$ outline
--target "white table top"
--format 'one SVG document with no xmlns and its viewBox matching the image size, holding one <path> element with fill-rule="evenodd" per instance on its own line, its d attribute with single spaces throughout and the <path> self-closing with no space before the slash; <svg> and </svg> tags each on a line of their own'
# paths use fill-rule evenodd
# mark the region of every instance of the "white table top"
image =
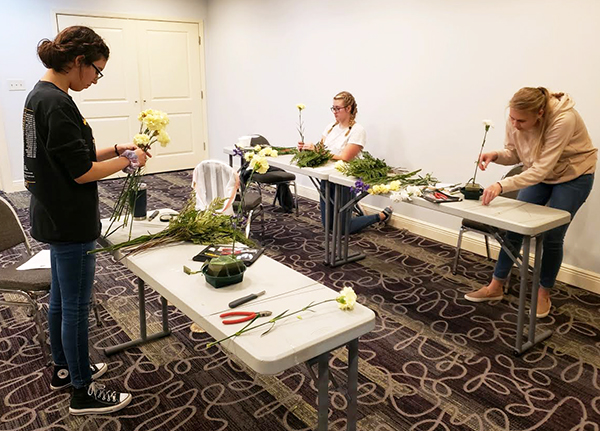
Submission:
<svg viewBox="0 0 600 431">
<path fill-rule="evenodd" d="M 285 155 L 280 155 L 276 157 L 266 157 L 270 166 L 281 168 L 289 172 L 301 174 L 321 180 L 327 181 L 330 174 L 337 172 L 334 167 L 334 163 L 332 160 L 323 166 L 315 168 L 310 168 L 306 167 L 302 168 L 291 162 L 293 155 L 289 154 Z M 224 154 L 233 155 L 233 148 L 224 148 Z"/>
<path fill-rule="evenodd" d="M 203 264 L 191 260 L 205 246 L 189 243 L 179 243 L 154 249 L 121 260 L 130 270 L 216 339 L 223 338 L 242 328 L 246 324 L 222 325 L 219 314 L 229 310 L 228 303 L 235 299 L 264 290 L 266 294 L 233 310 L 238 311 L 271 311 L 273 317 L 287 310 L 297 311 L 310 303 L 337 297 L 337 292 L 264 255 L 245 271 L 243 282 L 218 289 L 208 284 L 201 274 L 188 275 L 183 272 L 184 264 L 193 270 L 199 270 Z M 271 325 L 266 325 L 258 329 L 226 341 L 221 344 L 257 372 L 263 374 L 274 374 L 315 357 L 371 331 L 375 325 L 375 316 L 372 310 L 359 304 L 351 311 L 340 311 L 335 302 L 329 302 L 298 314 L 301 319 L 294 316 L 278 321 L 274 329 L 265 337 L 260 336 Z M 156 219 L 151 222 L 134 222 L 132 238 L 143 234 L 160 231 L 167 224 Z M 112 243 L 118 243 L 127 239 L 129 229 L 117 231 L 107 239 Z M 264 317 L 256 320 L 255 324 L 265 322 L 270 318 Z M 106 219 L 102 227 L 106 229 Z"/>
<path fill-rule="evenodd" d="M 463 200 L 459 202 L 444 203 L 440 204 L 430 202 L 422 198 L 418 197 L 412 199 L 412 204 L 468 219 L 477 222 L 525 235 L 534 236 L 570 222 L 570 213 L 565 211 L 502 197 L 497 197 L 487 206 L 483 205 L 480 200 Z"/>
<path fill-rule="evenodd" d="M 567 223 L 570 221 L 570 214 L 566 211 L 524 202 L 502 197 L 497 197 L 487 206 L 483 205 L 480 200 L 463 200 L 458 202 L 434 203 L 415 196 L 410 203 L 411 204 L 467 219 L 521 234 L 531 236 L 536 235 Z M 348 186 L 353 186 L 356 180 L 355 178 L 346 176 L 338 172 L 330 175 L 328 180 L 332 183 Z"/>
</svg>

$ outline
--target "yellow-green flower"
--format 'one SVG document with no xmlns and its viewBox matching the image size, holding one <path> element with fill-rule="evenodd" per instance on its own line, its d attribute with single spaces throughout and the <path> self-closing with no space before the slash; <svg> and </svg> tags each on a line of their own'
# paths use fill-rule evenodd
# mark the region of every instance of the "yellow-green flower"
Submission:
<svg viewBox="0 0 600 431">
<path fill-rule="evenodd" d="M 262 149 L 258 152 L 259 157 L 260 156 L 265 157 L 271 156 L 272 157 L 277 157 L 278 154 L 277 151 L 270 147 L 266 147 Z"/>
<path fill-rule="evenodd" d="M 391 191 L 399 191 L 401 187 L 400 181 L 396 180 L 393 181 L 389 183 L 389 187 Z"/>
<path fill-rule="evenodd" d="M 251 169 L 259 173 L 259 174 L 263 174 L 266 173 L 269 167 L 268 163 L 265 157 L 259 156 L 260 155 L 255 155 L 251 160 L 249 166 Z"/>
<path fill-rule="evenodd" d="M 248 162 L 250 162 L 253 158 L 255 155 L 255 153 L 251 151 L 249 151 L 244 154 L 244 159 Z"/>
<path fill-rule="evenodd" d="M 254 151 L 259 152 L 261 150 L 261 146 L 260 145 L 256 145 L 254 148 Z"/>
<path fill-rule="evenodd" d="M 344 287 L 340 293 L 340 295 L 336 299 L 337 304 L 338 302 L 338 307 L 342 310 L 353 310 L 356 303 L 357 296 L 351 287 Z"/>
<path fill-rule="evenodd" d="M 299 108 L 297 109 L 301 111 L 305 109 L 307 107 L 303 104 L 297 104 L 296 107 Z"/>
<path fill-rule="evenodd" d="M 136 134 L 133 139 L 133 143 L 139 147 L 142 147 L 149 144 L 150 138 L 147 134 Z"/>
<path fill-rule="evenodd" d="M 167 145 L 170 141 L 170 137 L 167 132 L 163 129 L 164 130 L 160 130 L 158 133 L 157 139 L 160 144 L 162 147 L 166 147 Z"/>
<path fill-rule="evenodd" d="M 390 186 L 389 186 L 385 184 L 379 184 L 372 186 L 370 190 L 369 188 L 369 193 L 374 194 L 385 194 L 390 192 Z"/>
<path fill-rule="evenodd" d="M 146 127 L 148 129 L 152 131 L 159 131 L 165 127 L 169 124 L 169 119 L 166 113 L 156 110 L 149 109 L 141 112 L 138 116 L 138 120 L 142 122 Z"/>
</svg>

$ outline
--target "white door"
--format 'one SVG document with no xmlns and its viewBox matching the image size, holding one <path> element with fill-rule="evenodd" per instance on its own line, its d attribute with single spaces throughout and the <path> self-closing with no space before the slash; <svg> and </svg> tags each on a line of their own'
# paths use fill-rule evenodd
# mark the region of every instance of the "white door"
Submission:
<svg viewBox="0 0 600 431">
<path fill-rule="evenodd" d="M 156 109 L 166 112 L 169 116 L 170 121 L 167 131 L 171 137 L 171 143 L 164 148 L 159 145 L 154 146 L 150 165 L 161 171 L 195 167 L 205 157 L 203 116 L 202 112 L 199 28 L 197 24 L 156 21 L 137 21 L 138 48 L 142 102 L 143 109 Z"/>
<path fill-rule="evenodd" d="M 165 149 L 156 143 L 151 152 L 153 157 L 147 165 L 146 172 L 152 173 L 191 168 L 195 166 L 206 157 L 203 106 L 201 95 L 202 75 L 199 39 L 199 25 L 195 23 L 175 23 L 115 18 L 107 18 L 57 14 L 57 22 L 59 30 L 72 25 L 85 25 L 92 28 L 105 39 L 111 50 L 109 62 L 103 72 L 104 76 L 97 84 L 84 91 L 70 94 L 92 127 L 98 148 L 111 147 L 116 143 L 131 142 L 133 135 L 140 132 L 137 117 L 140 111 L 151 108 L 164 111 L 171 117 L 167 131 L 171 137 L 171 142 Z"/>
</svg>

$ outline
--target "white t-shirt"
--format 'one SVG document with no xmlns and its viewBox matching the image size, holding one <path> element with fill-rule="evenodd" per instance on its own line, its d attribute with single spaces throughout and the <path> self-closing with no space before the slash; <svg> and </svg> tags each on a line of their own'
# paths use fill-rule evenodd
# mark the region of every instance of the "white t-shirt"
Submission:
<svg viewBox="0 0 600 431">
<path fill-rule="evenodd" d="M 348 143 L 349 144 L 354 144 L 359 145 L 363 150 L 366 143 L 366 131 L 360 124 L 356 123 L 351 128 L 350 132 L 347 137 L 348 127 L 341 128 L 339 124 L 332 129 L 330 133 L 327 133 L 335 123 L 330 123 L 323 132 L 324 143 L 325 147 L 334 155 L 340 155 Z"/>
</svg>

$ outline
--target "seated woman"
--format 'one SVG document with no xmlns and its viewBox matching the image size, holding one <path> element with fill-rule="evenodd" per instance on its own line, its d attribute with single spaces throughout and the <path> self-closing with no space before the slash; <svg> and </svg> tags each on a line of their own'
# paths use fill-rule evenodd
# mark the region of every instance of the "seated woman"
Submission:
<svg viewBox="0 0 600 431">
<path fill-rule="evenodd" d="M 597 150 L 593 145 L 583 120 L 575 109 L 573 100 L 565 93 L 551 93 L 544 87 L 533 88 L 527 87 L 518 91 L 509 102 L 509 118 L 506 125 L 505 150 L 483 153 L 478 163 L 481 170 L 485 170 L 491 161 L 505 166 L 523 162 L 524 170 L 521 174 L 504 179 L 486 188 L 482 196 L 482 204 L 487 205 L 501 193 L 520 189 L 517 200 L 569 211 L 572 220 L 592 189 L 597 158 Z M 543 238 L 543 249 L 536 317 L 541 318 L 548 316 L 551 307 L 550 290 L 554 285 L 563 257 L 563 242 L 568 226 L 567 224 L 546 232 Z M 503 286 L 514 263 L 505 251 L 501 250 L 491 282 L 477 291 L 465 295 L 466 300 L 477 302 L 503 299 Z M 523 236 L 509 232 L 506 237 L 513 250 L 520 250 Z"/>
<path fill-rule="evenodd" d="M 357 110 L 357 104 L 353 96 L 348 92 L 342 91 L 333 98 L 333 105 L 331 109 L 335 118 L 335 122 L 328 125 L 324 131 L 320 142 L 333 154 L 333 160 L 339 160 L 350 161 L 360 154 L 366 143 L 366 133 L 364 128 L 355 121 Z M 355 233 L 377 222 L 388 222 L 391 218 L 392 208 L 388 207 L 378 214 L 360 216 L 351 218 L 350 225 L 350 233 Z M 344 187 L 341 198 L 341 206 L 353 199 L 349 188 Z M 298 142 L 299 150 L 314 150 L 314 144 Z M 325 224 L 325 205 L 321 197 L 320 204 L 322 222 Z M 333 211 L 330 204 L 330 226 L 332 226 Z M 321 195 L 325 196 L 325 187 L 322 181 L 321 186 Z M 334 185 L 330 184 L 331 197 L 334 192 Z"/>
</svg>

